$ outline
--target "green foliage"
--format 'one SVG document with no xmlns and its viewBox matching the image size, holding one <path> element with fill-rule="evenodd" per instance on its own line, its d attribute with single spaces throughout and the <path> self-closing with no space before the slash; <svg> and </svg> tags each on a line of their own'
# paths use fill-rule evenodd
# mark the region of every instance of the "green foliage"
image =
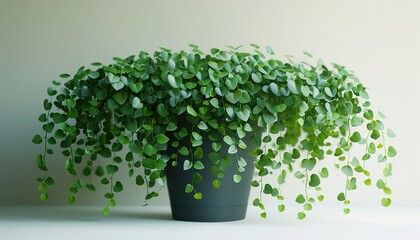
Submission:
<svg viewBox="0 0 420 240">
<path fill-rule="evenodd" d="M 391 199 L 389 198 L 384 198 L 381 200 L 381 204 L 385 207 L 387 207 L 391 205 Z"/>
<path fill-rule="evenodd" d="M 255 161 L 255 169 L 261 179 L 252 181 L 251 186 L 260 188 L 261 196 L 252 203 L 262 210 L 261 217 L 267 217 L 262 196 L 268 195 L 282 201 L 281 188 L 287 181 L 287 176 L 294 176 L 303 182 L 302 192 L 294 200 L 303 207 L 297 219 L 304 219 L 316 201 L 324 201 L 324 194 L 311 195 L 322 190 L 322 179 L 330 177 L 328 167 L 323 165 L 330 163 L 346 178 L 343 190 L 336 199 L 346 205 L 350 203 L 349 193 L 357 188 L 357 180 L 362 180 L 366 186 L 375 185 L 386 195 L 380 202 L 385 207 L 391 204 L 391 189 L 387 182 L 393 168 L 391 161 L 398 153 L 393 146 L 386 145 L 386 137 L 392 138 L 397 135 L 390 129 L 386 129 L 382 121 L 385 117 L 383 113 L 371 110 L 367 89 L 352 72 L 337 64 L 328 67 L 319 59 L 316 64 L 277 59 L 271 47 L 262 48 L 252 43 L 252 52 L 241 52 L 230 46 L 228 51 L 212 48 L 207 55 L 199 50 L 198 46 L 192 45 L 192 52 L 183 51 L 175 52 L 162 48 L 152 54 L 144 52 L 125 58 L 114 58 L 115 62 L 109 64 L 93 63 L 94 69 L 82 67 L 73 75 L 61 73 L 62 83 L 55 81 L 47 89 L 47 98 L 43 102 L 44 112 L 38 118 L 44 133 L 34 135 L 31 141 L 44 147 L 42 154 L 36 155 L 35 162 L 44 175 L 38 179 L 40 198 L 45 202 L 48 198 L 47 189 L 56 182 L 48 174 L 47 162 L 53 153 L 51 145 L 61 148 L 65 157 L 64 168 L 76 180 L 70 184 L 68 203 L 74 203 L 76 194 L 83 189 L 96 190 L 89 177 L 96 177 L 110 191 L 104 195 L 109 204 L 102 210 L 104 215 L 109 214 L 110 208 L 116 205 L 115 194 L 124 191 L 123 182 L 118 180 L 122 163 L 128 165 L 128 174 L 138 186 L 147 188 L 146 201 L 160 195 L 155 189 L 166 185 L 166 168 L 177 166 L 192 175 L 191 182 L 185 186 L 185 192 L 198 200 L 206 197 L 195 187 L 205 181 L 212 181 L 213 188 L 221 188 L 221 178 L 238 183 L 243 181 L 241 173 L 246 170 L 247 162 L 239 153 L 248 153 Z M 381 180 L 373 180 L 365 162 L 376 158 L 384 171 Z M 352 156 L 351 151 L 354 145 L 362 145 L 366 150 L 362 156 Z M 277 181 L 273 183 L 264 182 L 264 177 L 271 174 L 277 174 Z M 204 152 L 203 141 L 209 138 L 212 152 Z M 231 166 L 237 168 L 234 175 L 226 177 L 224 171 Z M 215 179 L 203 179 L 200 171 L 210 171 Z M 287 206 L 280 202 L 277 210 L 282 213 Z M 346 206 L 343 211 L 348 214 L 351 210 Z M 121 156 L 128 149 L 130 154 Z M 311 54 L 304 52 L 306 56 L 312 58 Z"/>
<path fill-rule="evenodd" d="M 241 182 L 242 178 L 241 175 L 236 174 L 234 175 L 233 176 L 233 180 L 236 184 L 237 183 Z"/>
<path fill-rule="evenodd" d="M 306 213 L 304 212 L 299 212 L 297 216 L 298 219 L 301 220 L 305 219 L 306 217 Z"/>
</svg>

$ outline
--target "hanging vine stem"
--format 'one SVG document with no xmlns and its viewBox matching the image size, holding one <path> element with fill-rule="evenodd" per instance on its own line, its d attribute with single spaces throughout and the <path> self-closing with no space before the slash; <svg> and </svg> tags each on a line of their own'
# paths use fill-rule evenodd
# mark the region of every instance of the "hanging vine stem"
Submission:
<svg viewBox="0 0 420 240">
<path fill-rule="evenodd" d="M 192 139 L 194 138 L 193 134 L 195 125 L 193 124 L 191 124 L 191 134 L 189 142 L 190 146 L 189 147 L 189 155 L 191 158 L 190 162 L 191 166 L 190 167 L 192 172 L 191 189 L 187 189 L 189 187 L 187 184 L 186 190 L 186 192 L 193 192 L 194 194 L 194 198 L 198 200 L 202 198 L 202 193 L 196 191 L 195 186 L 195 182 L 197 181 L 196 177 L 196 173 L 194 163 L 195 165 L 194 152 L 194 148 L 192 143 Z"/>
<path fill-rule="evenodd" d="M 144 169 L 144 172 L 143 170 L 145 177 L 144 175 L 144 179 L 146 187 L 146 197 L 145 197 L 143 206 L 147 206 L 148 204 L 148 196 L 150 196 L 150 191 L 149 182 L 148 178 L 146 174 L 146 169 Z"/>
<path fill-rule="evenodd" d="M 369 130 L 369 131 L 366 137 L 365 151 L 365 155 L 364 155 L 365 157 L 368 152 L 369 141 L 368 141 L 370 134 L 371 136 L 372 130 Z M 363 169 L 367 171 L 365 162 L 366 162 L 367 159 L 362 159 L 363 161 Z"/>
<path fill-rule="evenodd" d="M 148 172 L 152 170 L 147 170 L 144 166 L 143 170 L 144 174 L 144 178 L 146 187 L 146 195 L 143 207 L 148 205 L 148 200 L 149 200 L 154 197 L 154 192 L 151 192 L 151 188 L 150 185 L 151 181 L 150 177 L 151 173 L 149 175 Z M 155 112 L 151 120 L 151 143 L 153 143 L 154 137 L 154 133 L 153 133 L 155 118 Z M 143 162 L 144 159 L 143 159 L 145 152 L 145 146 L 143 142 L 142 144 L 141 157 Z M 150 144 L 147 140 L 147 136 L 146 138 L 146 142 Z"/>
<path fill-rule="evenodd" d="M 350 158 L 351 140 L 351 134 L 352 136 L 350 120 L 348 120 L 348 134 L 346 146 L 348 148 L 347 151 L 347 157 L 346 168 L 349 169 L 353 169 L 351 168 L 350 163 Z M 349 182 L 350 176 L 350 175 L 349 171 L 346 171 L 346 183 L 344 191 L 344 199 L 343 203 L 345 204 L 349 204 L 350 202 L 350 200 L 348 198 L 349 185 L 350 181 Z M 347 214 L 350 212 L 349 208 L 344 208 L 343 211 L 346 215 Z M 351 171 L 352 172 L 354 170 L 351 170 Z"/>
<path fill-rule="evenodd" d="M 298 211 L 297 218 L 301 220 L 305 218 L 306 216 L 306 212 L 312 210 L 311 200 L 313 202 L 309 196 L 308 190 L 309 190 L 310 179 L 309 175 L 309 171 L 307 166 L 302 166 L 305 168 L 304 177 L 305 178 L 304 189 L 305 196 L 302 196 L 301 194 L 297 196 L 296 201 L 298 203 L 303 204 L 303 210 L 299 212 Z M 309 163 L 309 151 L 307 151 L 306 154 L 306 159 Z"/>
<path fill-rule="evenodd" d="M 136 167 L 136 164 L 134 160 L 134 154 L 133 157 L 133 161 L 132 168 L 134 172 L 134 167 L 139 168 L 140 168 L 142 164 L 143 152 L 143 145 L 142 148 L 138 154 L 139 156 L 139 161 L 138 159 L 139 165 L 140 166 Z M 134 132 L 136 133 L 132 132 L 131 137 L 131 141 L 133 142 L 135 141 L 134 136 L 134 135 L 138 133 L 138 131 Z M 147 180 L 145 175 L 143 176 L 140 175 L 146 183 L 146 179 Z M 145 123 L 145 119 L 143 117 L 142 127 Z M 136 178 L 136 184 L 137 182 L 137 176 Z M 146 200 L 144 204 L 146 204 L 147 206 Z M 146 188 L 148 188 L 147 185 Z M 143 173 L 144 175 L 144 172 Z"/>
<path fill-rule="evenodd" d="M 261 217 L 266 218 L 267 213 L 266 212 L 265 206 L 263 202 L 263 194 L 265 186 L 264 183 L 264 176 L 267 174 L 262 174 L 260 180 L 260 185 L 259 200 L 259 204 L 258 204 L 260 208 L 263 212 L 260 215 Z M 267 153 L 267 143 L 264 142 L 264 146 L 263 149 L 264 149 L 263 153 L 264 157 Z M 264 170 L 269 171 L 265 168 L 264 166 Z"/>
<path fill-rule="evenodd" d="M 239 155 L 237 151 L 235 155 L 236 155 L 236 166 L 235 175 L 239 175 L 239 166 L 240 168 L 239 163 Z M 240 182 L 240 181 L 241 180 L 237 181 Z"/>
<path fill-rule="evenodd" d="M 112 166 L 113 171 L 112 169 L 109 179 L 110 186 L 110 190 L 109 192 L 105 194 L 105 197 L 109 199 L 107 204 L 106 207 L 104 207 L 102 211 L 103 215 L 108 215 L 109 213 L 109 207 L 115 206 L 114 193 L 113 186 L 114 188 L 113 177 L 116 169 L 115 168 L 114 162 L 112 159 L 112 165 L 109 165 L 110 170 Z M 113 158 L 115 158 L 116 154 L 114 152 L 113 154 Z M 108 165 L 107 167 L 107 171 L 109 171 L 108 169 Z"/>
<path fill-rule="evenodd" d="M 48 91 L 49 99 L 44 100 L 44 109 L 47 111 L 44 118 L 42 114 L 38 120 L 44 122 L 43 127 L 44 133 L 45 131 L 43 138 L 39 135 L 34 136 L 32 142 L 38 144 L 44 141 L 44 147 L 42 155 L 38 155 L 36 158 L 36 163 L 39 169 L 43 171 L 43 177 L 36 180 L 39 182 L 38 190 L 41 192 L 40 197 L 43 202 L 47 201 L 48 197 L 47 190 L 49 185 L 53 185 L 54 181 L 52 177 L 47 177 L 48 169 L 46 165 L 46 161 L 48 152 L 48 139 L 49 133 L 48 135 L 48 130 L 52 131 L 54 126 L 54 122 L 52 122 L 50 117 L 52 106 L 52 98 L 57 92 L 57 87 L 61 84 L 53 80 L 54 87 L 51 92 L 49 87 Z M 51 128 L 51 124 L 49 123 L 53 123 L 53 127 Z"/>
<path fill-rule="evenodd" d="M 305 169 L 305 189 L 304 187 L 305 195 L 305 205 L 308 201 L 309 197 L 308 193 L 309 179 L 308 169 Z M 307 159 L 309 159 L 309 152 L 307 152 L 306 160 Z"/>
<path fill-rule="evenodd" d="M 45 131 L 44 140 L 44 144 L 43 159 L 43 163 L 45 167 L 46 165 L 46 158 L 48 146 L 47 139 L 48 139 L 48 135 L 47 131 Z M 42 171 L 44 171 L 43 180 L 44 178 L 44 182 L 48 171 L 46 168 Z M 49 122 L 49 117 L 47 117 L 48 121 L 47 119 L 47 125 Z M 46 115 L 49 115 L 49 111 L 48 114 Z"/>
<path fill-rule="evenodd" d="M 389 167 L 388 156 L 386 143 L 384 133 L 384 131 L 382 131 L 382 139 L 384 151 L 384 155 L 386 168 L 384 169 L 388 169 Z M 390 195 L 392 192 L 389 187 L 388 184 L 387 178 L 388 178 L 387 174 L 384 173 L 384 180 L 385 186 L 383 190 L 386 194 Z"/>
<path fill-rule="evenodd" d="M 282 185 L 285 181 L 286 177 L 286 171 L 280 167 L 279 168 L 279 173 L 280 171 L 278 178 L 279 178 L 277 184 L 278 182 L 278 189 L 279 193 L 277 197 L 277 198 L 279 201 L 283 201 L 284 199 L 284 197 L 282 195 Z M 284 212 L 285 208 L 285 205 L 283 204 L 279 204 L 278 207 L 278 211 L 280 212 Z M 279 164 L 283 164 L 281 163 L 282 159 L 281 154 L 282 152 L 278 149 L 277 155 L 278 153 L 278 158 Z"/>
<path fill-rule="evenodd" d="M 93 183 L 93 174 L 92 174 L 94 167 L 94 160 L 92 160 L 92 156 L 91 156 L 88 162 L 91 164 L 88 164 L 89 170 L 89 183 L 87 184 L 86 185 L 87 188 L 92 191 L 95 191 L 96 189 Z M 100 139 L 102 134 L 104 133 L 103 130 L 104 126 L 102 120 L 100 123 L 99 121 L 100 129 L 96 135 L 96 138 L 99 139 Z M 84 141 L 87 141 L 87 137 L 86 135 L 86 140 Z M 83 153 L 83 156 L 81 156 L 82 159 L 84 155 Z M 101 144 L 104 145 L 106 144 Z"/>
<path fill-rule="evenodd" d="M 75 193 L 77 193 L 78 189 L 82 187 L 82 184 L 79 185 L 75 179 L 77 175 L 77 173 L 74 168 L 75 163 L 74 159 L 74 155 L 72 145 L 71 143 L 69 147 L 70 155 L 70 163 L 71 167 L 68 170 L 73 177 L 72 178 L 72 187 L 70 188 L 70 192 L 73 193 L 72 195 L 68 196 L 68 203 L 73 204 L 75 201 Z"/>
<path fill-rule="evenodd" d="M 46 191 L 47 191 L 48 185 L 46 181 L 47 177 L 48 168 L 46 166 L 46 157 L 47 153 L 48 145 L 47 141 L 48 135 L 47 131 L 45 131 L 44 138 L 44 149 L 41 161 L 38 160 L 39 158 L 37 157 L 37 163 L 39 168 L 44 172 L 39 185 L 39 189 L 41 192 L 40 197 L 44 202 L 48 200 L 48 195 Z M 48 110 L 47 119 L 47 125 L 49 122 L 49 112 Z"/>
</svg>

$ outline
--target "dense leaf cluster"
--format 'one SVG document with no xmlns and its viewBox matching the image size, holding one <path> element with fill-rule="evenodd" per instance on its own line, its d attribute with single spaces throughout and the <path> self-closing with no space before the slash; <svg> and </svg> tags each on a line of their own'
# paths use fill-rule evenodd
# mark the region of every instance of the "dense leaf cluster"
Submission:
<svg viewBox="0 0 420 240">
<path fill-rule="evenodd" d="M 387 195 L 392 194 L 386 178 L 392 174 L 392 166 L 387 159 L 396 155 L 395 148 L 385 145 L 385 136 L 394 137 L 394 132 L 385 129 L 383 123 L 375 116 L 384 117 L 382 113 L 375 114 L 371 109 L 366 89 L 353 74 L 342 66 L 334 64 L 330 69 L 319 60 L 314 66 L 304 62 L 282 61 L 273 57 L 274 51 L 267 46 L 266 51 L 270 56 L 265 56 L 257 45 L 252 45 L 253 53 L 243 52 L 231 47 L 227 50 L 212 49 L 209 54 L 202 53 L 197 46 L 192 45 L 192 52 L 181 51 L 177 52 L 162 48 L 151 56 L 145 52 L 124 59 L 114 58 L 115 62 L 109 65 L 93 63 L 93 70 L 82 67 L 72 76 L 66 73 L 59 76 L 65 80 L 64 85 L 54 80 L 47 92 L 49 96 L 43 103 L 45 111 L 39 118 L 45 134 L 34 136 L 33 143 L 44 144 L 44 152 L 36 157 L 36 164 L 46 174 L 38 179 L 41 199 L 48 200 L 47 188 L 55 182 L 48 172 L 47 157 L 53 153 L 52 145 L 58 145 L 66 158 L 65 169 L 74 177 L 69 190 L 68 202 L 73 203 L 77 192 L 84 188 L 95 190 L 94 182 L 87 182 L 86 176 L 95 175 L 110 189 L 105 195 L 109 202 L 102 212 L 108 215 L 110 206 L 116 206 L 114 194 L 123 191 L 125 185 L 116 178 L 122 163 L 128 164 L 128 174 L 139 185 L 144 185 L 147 189 L 146 200 L 158 196 L 158 188 L 165 185 L 165 169 L 168 164 L 177 165 L 177 155 L 191 156 L 191 159 L 180 163 L 186 171 L 193 171 L 193 181 L 184 188 L 196 199 L 205 197 L 193 187 L 203 181 L 200 171 L 210 171 L 214 174 L 213 187 L 218 188 L 221 184 L 220 179 L 227 177 L 239 183 L 247 161 L 237 155 L 238 149 L 247 149 L 255 159 L 255 166 L 258 176 L 251 185 L 261 189 L 261 195 L 252 202 L 263 210 L 261 216 L 266 217 L 263 195 L 269 195 L 280 199 L 279 212 L 285 211 L 281 188 L 290 174 L 303 182 L 302 194 L 296 195 L 296 201 L 304 207 L 297 217 L 302 220 L 312 208 L 313 203 L 324 199 L 323 195 L 311 196 L 309 189 L 320 190 L 322 179 L 328 177 L 331 165 L 337 167 L 346 177 L 344 190 L 338 194 L 337 200 L 349 204 L 348 192 L 357 188 L 358 179 L 363 179 L 366 185 L 373 183 L 365 162 L 374 156 L 384 166 L 383 177 L 375 183 Z M 366 149 L 364 156 L 353 156 L 350 151 L 354 144 L 364 145 Z M 203 132 L 211 139 L 213 152 L 203 153 Z M 234 176 L 225 176 L 223 172 L 232 163 L 238 168 Z M 264 177 L 276 173 L 278 181 L 273 183 L 263 181 Z M 177 150 L 169 156 L 165 150 L 168 145 Z M 390 197 L 384 197 L 381 204 L 388 206 L 391 202 Z M 211 169 L 204 169 L 203 161 L 211 161 Z M 228 153 L 219 152 L 223 145 L 228 145 Z M 251 134 L 251 144 L 242 140 Z M 180 122 L 189 122 L 189 127 L 182 127 Z M 189 144 L 181 144 L 186 138 Z"/>
</svg>

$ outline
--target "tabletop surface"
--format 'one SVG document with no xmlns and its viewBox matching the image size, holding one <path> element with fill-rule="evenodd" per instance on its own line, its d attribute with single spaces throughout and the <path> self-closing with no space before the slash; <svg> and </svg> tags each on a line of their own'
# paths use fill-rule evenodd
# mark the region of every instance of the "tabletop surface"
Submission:
<svg viewBox="0 0 420 240">
<path fill-rule="evenodd" d="M 389 239 L 420 240 L 420 207 L 394 207 L 385 209 L 378 207 L 352 207 L 352 213 L 346 216 L 337 207 L 320 207 L 309 213 L 306 220 L 300 221 L 296 219 L 296 212 L 300 209 L 288 209 L 285 214 L 276 213 L 275 209 L 268 209 L 267 219 L 260 218 L 258 210 L 250 205 L 246 219 L 240 221 L 217 223 L 203 223 L 176 221 L 172 220 L 169 206 L 123 207 L 113 208 L 109 216 L 101 216 L 101 207 L 86 207 L 70 206 L 54 207 L 49 206 L 35 207 L 19 207 L 0 207 L 0 240 L 40 239 L 44 240 L 55 239 L 65 240 L 69 239 L 99 239 L 103 240 L 112 239 L 118 240 L 129 239 L 233 239 L 320 239 L 324 240 L 333 239 L 350 239 L 354 240 L 367 239 L 371 240 L 378 239 L 384 240 Z"/>
</svg>

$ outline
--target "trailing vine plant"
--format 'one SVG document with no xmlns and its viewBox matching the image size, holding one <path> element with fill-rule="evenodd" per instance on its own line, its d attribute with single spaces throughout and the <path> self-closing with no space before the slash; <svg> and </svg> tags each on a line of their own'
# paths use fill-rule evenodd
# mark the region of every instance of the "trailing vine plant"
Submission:
<svg viewBox="0 0 420 240">
<path fill-rule="evenodd" d="M 59 75 L 65 82 L 53 81 L 47 92 L 49 97 L 43 103 L 45 111 L 38 119 L 42 124 L 43 134 L 34 136 L 33 143 L 43 145 L 43 152 L 36 156 L 36 164 L 43 174 L 38 180 L 41 200 L 48 200 L 47 188 L 55 182 L 48 169 L 47 162 L 52 160 L 53 146 L 58 145 L 65 159 L 65 170 L 73 177 L 69 187 L 68 203 L 74 203 L 78 192 L 83 188 L 95 191 L 96 182 L 92 176 L 96 176 L 109 189 L 105 195 L 107 202 L 102 214 L 109 214 L 109 209 L 116 205 L 115 194 L 124 190 L 124 183 L 118 179 L 122 164 L 128 164 L 128 175 L 138 185 L 147 187 L 146 201 L 159 195 L 159 191 L 165 184 L 165 168 L 173 165 L 182 164 L 185 171 L 194 171 L 192 181 L 184 190 L 198 200 L 205 197 L 194 187 L 203 180 L 200 171 L 210 171 L 214 174 L 213 187 L 220 188 L 222 178 L 229 178 L 239 183 L 247 161 L 237 155 L 238 149 L 248 149 L 254 158 L 257 175 L 250 185 L 260 189 L 260 194 L 252 204 L 262 209 L 261 216 L 267 217 L 263 200 L 265 194 L 279 199 L 278 211 L 283 212 L 286 207 L 282 202 L 281 187 L 291 175 L 303 181 L 302 193 L 294 197 L 296 202 L 303 206 L 297 217 L 303 220 L 315 201 L 323 201 L 324 196 L 320 193 L 322 180 L 328 177 L 332 165 L 347 177 L 343 183 L 343 191 L 338 193 L 337 199 L 344 204 L 344 213 L 349 213 L 350 192 L 356 189 L 360 181 L 369 186 L 373 182 L 367 161 L 377 162 L 383 169 L 383 176 L 376 180 L 376 186 L 385 194 L 380 203 L 387 208 L 391 203 L 391 189 L 387 180 L 392 173 L 391 158 L 396 156 L 396 149 L 385 142 L 386 137 L 395 137 L 393 131 L 386 128 L 380 119 L 385 117 L 382 112 L 373 112 L 366 88 L 352 72 L 337 63 L 328 68 L 320 59 L 314 66 L 304 62 L 282 61 L 275 57 L 271 47 L 266 47 L 267 57 L 258 46 L 252 43 L 253 52 L 240 52 L 239 48 L 229 47 L 227 51 L 214 48 L 206 55 L 193 44 L 191 52 L 182 51 L 176 52 L 163 48 L 150 55 L 146 52 L 124 58 L 114 58 L 114 63 L 106 65 L 96 62 L 93 69 L 82 67 L 72 76 L 68 74 Z M 218 132 L 210 135 L 213 153 L 202 153 L 203 132 Z M 356 145 L 364 146 L 365 152 L 362 156 L 353 155 L 350 150 Z M 232 163 L 238 168 L 234 176 L 225 176 L 223 172 Z M 178 154 L 192 156 L 191 160 L 178 163 Z M 223 156 L 219 154 L 222 145 L 229 145 L 228 153 Z M 272 174 L 277 175 L 277 183 L 268 182 L 266 177 Z M 178 150 L 170 156 L 165 150 L 168 145 Z M 214 166 L 210 169 L 204 169 L 203 161 L 211 161 Z M 189 121 L 191 128 L 180 127 L 180 121 Z M 250 144 L 243 141 L 245 135 L 252 135 Z M 189 144 L 181 145 L 182 139 L 188 139 Z"/>
</svg>

